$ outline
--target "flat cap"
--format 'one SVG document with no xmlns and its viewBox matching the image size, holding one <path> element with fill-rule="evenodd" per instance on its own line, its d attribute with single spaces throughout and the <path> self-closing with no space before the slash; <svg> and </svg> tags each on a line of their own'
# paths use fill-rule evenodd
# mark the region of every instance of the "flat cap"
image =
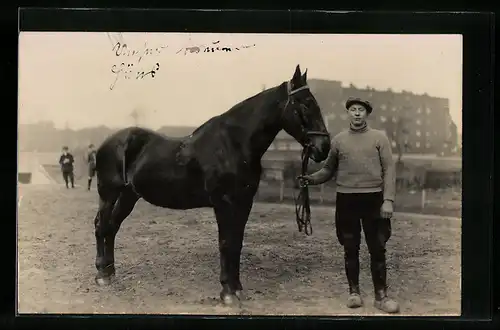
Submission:
<svg viewBox="0 0 500 330">
<path fill-rule="evenodd" d="M 356 104 L 363 105 L 366 109 L 368 113 L 371 113 L 373 109 L 373 108 L 370 102 L 359 98 L 349 98 L 346 102 L 346 109 L 349 109 L 352 105 Z"/>
</svg>

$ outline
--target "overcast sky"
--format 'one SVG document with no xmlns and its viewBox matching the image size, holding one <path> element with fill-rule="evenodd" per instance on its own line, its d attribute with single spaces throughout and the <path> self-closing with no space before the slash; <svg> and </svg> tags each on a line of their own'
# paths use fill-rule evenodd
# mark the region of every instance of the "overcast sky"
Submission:
<svg viewBox="0 0 500 330">
<path fill-rule="evenodd" d="M 462 132 L 462 39 L 460 35 L 371 35 L 197 34 L 165 33 L 126 33 L 121 36 L 130 49 L 143 53 L 145 48 L 164 48 L 152 55 L 138 56 L 116 56 L 112 49 L 112 38 L 116 38 L 116 34 L 59 32 L 55 33 L 31 33 L 21 32 L 19 46 L 19 119 L 21 124 L 50 119 L 59 127 L 79 128 L 104 124 L 113 128 L 133 124 L 130 114 L 134 108 L 141 109 L 140 124 L 155 129 L 165 125 L 173 126 L 177 125 L 198 126 L 211 117 L 220 114 L 242 100 L 259 92 L 263 85 L 271 87 L 291 78 L 297 63 L 304 69 L 308 68 L 308 77 L 337 80 L 363 88 L 367 86 L 382 90 L 391 88 L 395 91 L 405 90 L 449 99 L 451 116 Z M 183 47 L 207 44 L 220 40 L 219 46 L 234 47 L 232 52 L 176 54 Z M 118 79 L 113 89 L 109 89 L 115 79 L 115 74 L 111 72 L 112 65 L 122 63 L 133 64 L 134 79 Z M 137 69 L 147 72 L 155 68 L 157 62 L 160 66 L 153 79 L 150 74 L 139 80 L 135 79 Z"/>
</svg>

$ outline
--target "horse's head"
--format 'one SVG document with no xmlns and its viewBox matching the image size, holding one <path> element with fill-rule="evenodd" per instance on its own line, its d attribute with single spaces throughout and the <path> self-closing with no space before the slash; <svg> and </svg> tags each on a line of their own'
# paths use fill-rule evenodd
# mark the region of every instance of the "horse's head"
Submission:
<svg viewBox="0 0 500 330">
<path fill-rule="evenodd" d="M 288 99 L 284 108 L 283 121 L 283 129 L 297 140 L 303 147 L 310 145 L 311 149 L 310 158 L 316 162 L 320 162 L 326 159 L 330 150 L 330 137 L 323 120 L 320 108 L 315 98 L 311 92 L 307 84 L 307 68 L 303 75 L 298 64 L 291 80 L 287 83 L 288 89 Z"/>
</svg>

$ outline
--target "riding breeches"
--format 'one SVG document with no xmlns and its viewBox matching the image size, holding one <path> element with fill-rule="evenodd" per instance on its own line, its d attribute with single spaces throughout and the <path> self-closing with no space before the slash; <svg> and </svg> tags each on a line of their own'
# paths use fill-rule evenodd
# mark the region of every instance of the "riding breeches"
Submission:
<svg viewBox="0 0 500 330">
<path fill-rule="evenodd" d="M 391 224 L 390 219 L 385 219 L 381 217 L 381 207 L 383 203 L 383 192 L 376 192 L 374 193 L 337 193 L 335 220 L 335 224 L 337 237 L 340 243 L 344 248 L 344 253 L 346 273 L 348 279 L 350 291 L 353 292 L 359 291 L 359 252 L 361 237 L 361 232 L 363 229 L 371 260 L 371 265 L 372 275 L 376 291 L 385 290 L 386 283 L 386 261 L 385 263 L 386 244 L 391 235 Z"/>
</svg>

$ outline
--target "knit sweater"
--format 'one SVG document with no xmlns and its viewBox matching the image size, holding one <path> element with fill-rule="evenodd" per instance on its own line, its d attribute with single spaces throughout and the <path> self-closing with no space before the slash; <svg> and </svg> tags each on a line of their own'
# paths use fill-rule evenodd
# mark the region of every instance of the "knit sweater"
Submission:
<svg viewBox="0 0 500 330">
<path fill-rule="evenodd" d="M 383 191 L 384 199 L 394 201 L 395 197 L 395 165 L 392 156 L 391 146 L 388 138 L 383 131 L 370 128 L 366 125 L 358 129 L 351 126 L 349 130 L 344 131 L 336 135 L 332 140 L 330 152 L 322 169 L 310 175 L 310 184 L 320 184 L 325 182 L 336 176 L 337 193 L 366 193 Z"/>
</svg>

